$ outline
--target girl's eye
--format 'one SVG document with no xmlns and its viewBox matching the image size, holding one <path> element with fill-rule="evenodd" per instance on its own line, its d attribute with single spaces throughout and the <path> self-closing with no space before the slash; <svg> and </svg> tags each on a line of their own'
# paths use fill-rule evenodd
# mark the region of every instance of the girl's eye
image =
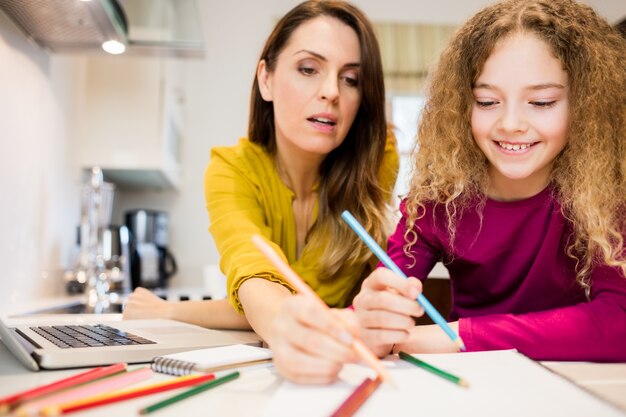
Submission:
<svg viewBox="0 0 626 417">
<path fill-rule="evenodd" d="M 532 104 L 534 106 L 542 108 L 548 108 L 553 107 L 556 103 L 556 101 L 533 101 L 529 103 Z"/>
<path fill-rule="evenodd" d="M 476 100 L 476 103 L 478 107 L 485 108 L 491 107 L 497 104 L 498 104 L 498 102 L 493 100 Z"/>
</svg>

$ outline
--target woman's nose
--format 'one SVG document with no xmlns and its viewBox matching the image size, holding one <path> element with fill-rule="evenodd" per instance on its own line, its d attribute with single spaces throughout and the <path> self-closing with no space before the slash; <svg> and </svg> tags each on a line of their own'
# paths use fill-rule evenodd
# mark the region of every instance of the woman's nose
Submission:
<svg viewBox="0 0 626 417">
<path fill-rule="evenodd" d="M 338 79 L 336 75 L 329 75 L 323 78 L 321 82 L 319 95 L 320 99 L 331 101 L 333 102 L 336 101 L 339 96 L 339 90 Z"/>
</svg>

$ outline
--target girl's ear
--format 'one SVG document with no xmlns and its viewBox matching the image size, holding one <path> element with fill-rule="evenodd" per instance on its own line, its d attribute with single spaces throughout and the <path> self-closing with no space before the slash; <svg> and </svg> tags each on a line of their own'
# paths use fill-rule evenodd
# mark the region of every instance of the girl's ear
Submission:
<svg viewBox="0 0 626 417">
<path fill-rule="evenodd" d="M 260 60 L 258 64 L 257 71 L 257 81 L 261 96 L 265 101 L 270 102 L 273 100 L 272 93 L 272 78 L 271 74 L 268 70 L 265 60 Z"/>
</svg>

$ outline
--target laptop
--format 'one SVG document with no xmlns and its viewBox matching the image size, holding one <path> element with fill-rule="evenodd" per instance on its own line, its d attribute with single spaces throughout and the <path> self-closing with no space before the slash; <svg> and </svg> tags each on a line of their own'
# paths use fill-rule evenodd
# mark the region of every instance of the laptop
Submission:
<svg viewBox="0 0 626 417">
<path fill-rule="evenodd" d="M 122 362 L 129 363 L 147 363 L 157 356 L 196 349 L 237 344 L 245 344 L 261 346 L 262 340 L 252 331 L 214 330 L 172 320 L 154 319 L 122 320 L 121 314 L 72 314 L 29 317 L 0 317 L 0 336 L 4 344 L 13 355 L 30 370 L 53 369 L 99 366 Z"/>
</svg>

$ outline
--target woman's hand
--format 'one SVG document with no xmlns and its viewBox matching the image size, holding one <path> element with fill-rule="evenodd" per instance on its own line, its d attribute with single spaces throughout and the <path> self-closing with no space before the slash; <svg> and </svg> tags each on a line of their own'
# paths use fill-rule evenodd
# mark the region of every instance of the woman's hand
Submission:
<svg viewBox="0 0 626 417">
<path fill-rule="evenodd" d="M 123 319 L 137 319 L 158 318 L 167 319 L 171 318 L 172 303 L 166 301 L 155 295 L 150 291 L 144 288 L 138 287 L 134 291 L 129 297 L 125 304 L 123 311 Z"/>
<path fill-rule="evenodd" d="M 390 353 L 395 344 L 406 342 L 410 335 L 410 330 L 415 327 L 414 317 L 422 316 L 425 310 L 415 301 L 418 295 L 422 290 L 422 285 L 420 280 L 414 278 L 404 279 L 386 268 L 377 268 L 364 281 L 360 292 L 355 298 L 353 303 L 360 327 L 360 334 L 362 339 L 372 350 L 376 354 L 381 357 Z"/>
<path fill-rule="evenodd" d="M 274 363 L 278 371 L 285 377 L 293 382 L 307 384 L 326 384 L 334 381 L 345 363 L 360 360 L 351 346 L 352 340 L 358 329 L 356 317 L 351 310 L 330 310 L 323 306 L 318 301 L 303 295 L 294 295 L 284 298 L 280 311 L 272 323 L 272 337 L 268 342 L 274 353 Z"/>
</svg>

